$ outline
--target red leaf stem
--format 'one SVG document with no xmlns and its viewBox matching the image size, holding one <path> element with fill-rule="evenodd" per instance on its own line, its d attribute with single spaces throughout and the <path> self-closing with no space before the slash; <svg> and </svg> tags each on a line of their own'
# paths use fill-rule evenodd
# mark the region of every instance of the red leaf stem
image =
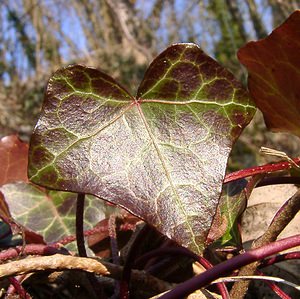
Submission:
<svg viewBox="0 0 300 299">
<path fill-rule="evenodd" d="M 288 295 L 278 286 L 272 281 L 265 281 L 266 283 L 272 291 L 278 295 L 281 299 L 293 299 Z M 255 272 L 259 275 L 264 276 L 264 273 L 258 270 Z"/>
<path fill-rule="evenodd" d="M 183 247 L 168 247 L 166 248 L 159 248 L 151 251 L 147 253 L 136 259 L 135 264 L 135 266 L 141 266 L 143 263 L 152 258 L 161 255 L 184 255 L 189 257 L 197 261 L 206 269 L 214 268 L 213 267 L 213 266 L 208 260 L 203 257 L 198 255 L 191 251 Z M 217 286 L 223 299 L 225 299 L 229 298 L 229 294 L 227 289 L 225 283 L 217 283 Z"/>
<path fill-rule="evenodd" d="M 18 257 L 20 254 L 27 255 L 52 255 L 57 253 L 64 254 L 69 254 L 69 252 L 64 248 L 59 248 L 59 245 L 54 245 L 34 244 L 29 244 L 24 247 L 22 246 L 18 246 L 14 248 L 10 248 L 6 250 L 0 252 L 0 259 L 2 262 L 11 259 Z"/>
<path fill-rule="evenodd" d="M 300 259 L 300 251 L 296 251 L 294 252 L 290 252 L 282 254 L 280 254 L 270 258 L 264 260 L 259 267 L 262 268 L 272 265 L 276 263 L 288 260 L 296 259 Z"/>
<path fill-rule="evenodd" d="M 289 169 L 293 167 L 290 162 L 286 161 L 284 162 L 274 163 L 270 164 L 266 164 L 261 166 L 257 166 L 241 170 L 227 174 L 223 182 L 224 184 L 240 179 L 259 174 L 265 174 Z M 294 162 L 299 165 L 300 163 L 300 157 L 293 159 Z"/>
<path fill-rule="evenodd" d="M 187 281 L 179 285 L 172 290 L 165 294 L 160 297 L 160 299 L 179 299 L 183 298 L 194 291 L 207 285 L 211 282 L 218 278 L 223 276 L 232 271 L 240 268 L 246 265 L 262 259 L 279 252 L 285 250 L 295 247 L 300 245 L 300 234 L 294 236 L 279 240 L 280 241 L 273 242 L 259 248 L 250 250 L 240 255 L 236 256 L 231 259 L 214 266 L 213 268 L 209 269 L 203 273 L 190 279 Z"/>
<path fill-rule="evenodd" d="M 19 280 L 23 278 L 23 275 L 19 277 L 10 277 L 8 278 L 11 284 L 7 292 L 7 294 L 12 294 L 16 291 L 18 295 L 19 295 L 21 299 L 28 299 L 32 298 L 26 291 L 23 287 Z"/>
</svg>

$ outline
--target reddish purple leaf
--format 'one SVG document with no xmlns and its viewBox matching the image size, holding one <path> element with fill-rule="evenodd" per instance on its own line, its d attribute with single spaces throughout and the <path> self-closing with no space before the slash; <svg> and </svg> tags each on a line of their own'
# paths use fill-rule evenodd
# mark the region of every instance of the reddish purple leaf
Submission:
<svg viewBox="0 0 300 299">
<path fill-rule="evenodd" d="M 280 26 L 273 31 L 267 38 L 254 42 L 250 42 L 238 51 L 238 59 L 247 67 L 249 74 L 248 82 L 250 93 L 257 106 L 263 113 L 266 124 L 268 128 L 274 131 L 288 131 L 300 137 L 300 41 L 300 10 L 297 10 Z"/>
<path fill-rule="evenodd" d="M 6 136 L 0 139 L 0 163 L 1 167 L 0 180 L 0 186 L 9 183 L 18 181 L 22 181 L 26 182 L 28 181 L 27 174 L 28 152 L 28 144 L 22 142 L 16 135 Z"/>
</svg>

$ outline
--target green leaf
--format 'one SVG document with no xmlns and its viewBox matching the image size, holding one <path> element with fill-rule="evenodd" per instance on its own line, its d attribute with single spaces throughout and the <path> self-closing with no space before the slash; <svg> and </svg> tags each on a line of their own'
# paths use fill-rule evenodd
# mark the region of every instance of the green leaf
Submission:
<svg viewBox="0 0 300 299">
<path fill-rule="evenodd" d="M 227 245 L 235 246 L 239 248 L 241 244 L 241 238 L 240 233 L 238 229 L 238 217 L 242 214 L 245 209 L 247 204 L 247 200 L 246 191 L 242 189 L 232 193 L 232 189 L 233 184 L 235 189 L 237 185 L 237 189 L 245 187 L 244 182 L 247 186 L 247 181 L 242 179 L 242 180 L 232 182 L 224 185 L 224 189 L 220 199 L 219 207 L 220 205 L 221 214 L 226 220 L 226 229 L 220 241 L 222 246 Z"/>
<path fill-rule="evenodd" d="M 68 192 L 48 191 L 30 184 L 20 182 L 13 184 L 7 184 L 1 187 L 0 190 L 3 194 L 13 219 L 27 228 L 37 233 L 41 234 L 46 242 L 56 242 L 64 237 L 75 234 L 75 222 L 76 202 L 77 194 Z M 106 208 L 104 202 L 92 196 L 86 196 L 85 209 L 84 229 L 90 229 L 101 220 L 105 218 L 105 212 Z"/>
<path fill-rule="evenodd" d="M 205 239 L 212 221 L 220 194 L 229 152 L 233 143 L 255 112 L 247 93 L 231 74 L 203 52 L 199 47 L 193 44 L 177 44 L 168 48 L 153 61 L 146 73 L 135 98 L 110 77 L 98 70 L 78 65 L 66 67 L 56 72 L 49 81 L 42 112 L 31 140 L 29 168 L 29 177 L 33 182 L 51 188 L 92 194 L 119 205 L 148 222 L 170 238 L 198 253 L 202 253 Z"/>
</svg>

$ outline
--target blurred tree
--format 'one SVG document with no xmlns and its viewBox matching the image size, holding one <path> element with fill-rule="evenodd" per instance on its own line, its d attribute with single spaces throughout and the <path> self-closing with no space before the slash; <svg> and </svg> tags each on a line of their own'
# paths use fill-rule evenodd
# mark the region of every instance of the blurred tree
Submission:
<svg viewBox="0 0 300 299">
<path fill-rule="evenodd" d="M 130 91 L 134 91 L 142 77 L 145 69 L 154 56 L 170 44 L 176 42 L 194 42 L 199 44 L 203 49 L 233 71 L 237 77 L 242 77 L 243 73 L 236 57 L 236 50 L 248 40 L 264 37 L 273 25 L 282 22 L 291 12 L 299 7 L 300 1 L 255 0 L 165 0 L 44 0 L 0 0 L 0 135 L 12 132 L 18 132 L 28 137 L 35 122 L 42 100 L 45 83 L 52 72 L 62 66 L 72 63 L 82 63 L 102 69 L 124 84 Z"/>
</svg>

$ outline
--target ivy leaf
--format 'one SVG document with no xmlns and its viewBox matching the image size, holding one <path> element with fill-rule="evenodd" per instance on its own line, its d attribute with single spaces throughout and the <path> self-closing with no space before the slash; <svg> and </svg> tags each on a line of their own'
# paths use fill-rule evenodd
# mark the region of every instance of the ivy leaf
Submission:
<svg viewBox="0 0 300 299">
<path fill-rule="evenodd" d="M 15 135 L 11 135 L 2 138 L 0 142 L 0 162 L 3 168 L 0 177 L 0 182 L 4 185 L 0 187 L 0 217 L 6 221 L 11 227 L 14 233 L 19 233 L 23 229 L 27 243 L 44 243 L 42 235 L 46 241 L 51 242 L 57 241 L 61 238 L 75 233 L 75 208 L 76 194 L 71 193 L 45 190 L 28 182 L 27 174 L 28 154 L 28 144 L 22 141 Z M 91 196 L 87 196 L 85 215 L 85 224 L 87 229 L 93 227 L 102 218 L 105 208 L 102 202 Z"/>
<path fill-rule="evenodd" d="M 47 88 L 41 116 L 37 124 L 31 140 L 29 168 L 29 176 L 33 182 L 51 188 L 93 194 L 103 199 L 119 205 L 148 222 L 170 238 L 198 253 L 202 252 L 205 240 L 217 206 L 228 157 L 233 143 L 255 112 L 247 93 L 231 74 L 203 52 L 199 47 L 193 44 L 175 44 L 164 51 L 154 60 L 148 69 L 135 97 L 131 95 L 113 79 L 99 70 L 78 65 L 72 66 L 58 70 L 50 79 Z"/>
<path fill-rule="evenodd" d="M 224 185 L 224 189 L 219 203 L 221 214 L 226 220 L 226 229 L 220 240 L 221 246 L 228 245 L 235 246 L 239 247 L 242 244 L 240 234 L 238 228 L 238 219 L 245 209 L 247 204 L 247 193 L 245 189 L 247 185 L 247 180 L 241 179 Z"/>
<path fill-rule="evenodd" d="M 75 234 L 75 215 L 77 194 L 68 192 L 49 191 L 30 184 L 19 182 L 20 183 L 8 184 L 1 187 L 0 190 L 4 195 L 5 201 L 13 218 L 19 223 L 28 229 L 43 236 L 46 242 L 56 242 L 64 237 Z M 101 220 L 105 218 L 105 212 L 106 208 L 104 202 L 92 196 L 86 196 L 85 209 L 84 229 L 90 229 Z"/>
<path fill-rule="evenodd" d="M 297 10 L 280 26 L 273 31 L 267 38 L 254 42 L 250 42 L 238 51 L 238 57 L 241 63 L 245 65 L 249 73 L 248 84 L 250 93 L 257 106 L 263 113 L 266 124 L 268 128 L 274 131 L 288 131 L 300 137 L 300 128 L 299 124 L 300 120 L 300 92 L 299 88 L 300 84 L 300 60 L 299 56 L 300 50 L 300 10 Z"/>
<path fill-rule="evenodd" d="M 19 181 L 28 181 L 27 174 L 28 152 L 28 144 L 23 142 L 15 135 L 6 136 L 1 138 L 0 143 L 0 163 L 1 167 L 0 180 L 0 186 L 9 183 Z"/>
</svg>

